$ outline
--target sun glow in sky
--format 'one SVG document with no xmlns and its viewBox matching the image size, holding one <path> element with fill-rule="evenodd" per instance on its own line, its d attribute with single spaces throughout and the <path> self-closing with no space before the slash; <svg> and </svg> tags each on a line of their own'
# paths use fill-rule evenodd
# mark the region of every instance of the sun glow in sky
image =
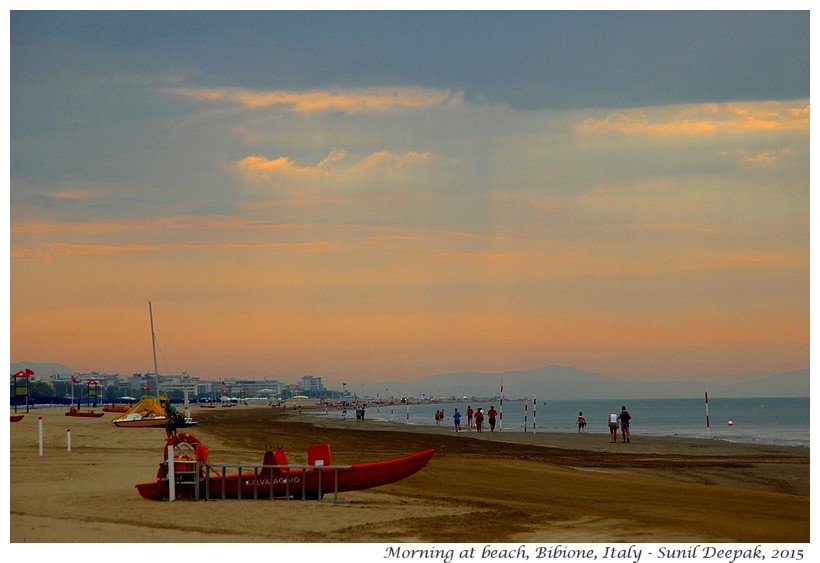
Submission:
<svg viewBox="0 0 820 563">
<path fill-rule="evenodd" d="M 809 135 L 809 12 L 272 12 L 11 12 L 10 360 L 54 361 L 81 371 L 133 373 L 153 370 L 148 305 L 152 301 L 162 374 L 186 372 L 206 378 L 319 375 L 367 382 L 470 370 L 492 372 L 560 364 L 616 376 L 735 378 L 804 368 L 809 366 Z"/>
</svg>

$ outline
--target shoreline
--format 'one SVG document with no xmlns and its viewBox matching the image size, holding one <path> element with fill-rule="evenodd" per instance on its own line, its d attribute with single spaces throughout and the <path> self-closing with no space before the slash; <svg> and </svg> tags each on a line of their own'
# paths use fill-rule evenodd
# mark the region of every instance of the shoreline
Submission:
<svg viewBox="0 0 820 563">
<path fill-rule="evenodd" d="M 609 434 L 605 432 L 579 432 L 540 430 L 533 432 L 504 429 L 491 432 L 485 428 L 481 433 L 463 427 L 461 432 L 456 433 L 451 423 L 444 423 L 440 426 L 428 424 L 408 424 L 397 421 L 373 419 L 358 421 L 349 417 L 345 419 L 312 413 L 311 409 L 303 408 L 301 414 L 294 410 L 281 412 L 290 419 L 295 419 L 320 427 L 377 430 L 381 427 L 387 431 L 463 435 L 480 439 L 512 443 L 597 451 L 613 451 L 614 446 L 609 440 Z M 673 444 L 677 450 L 688 446 L 701 453 L 720 455 L 732 455 L 739 452 L 753 453 L 758 451 L 809 456 L 811 446 L 761 443 L 727 440 L 719 438 L 643 435 L 632 432 L 632 441 L 618 453 L 663 453 Z M 618 445 L 623 443 L 619 434 Z"/>
<path fill-rule="evenodd" d="M 448 427 L 427 427 L 377 421 L 331 420 L 276 408 L 242 406 L 228 409 L 191 409 L 198 426 L 187 430 L 207 444 L 214 462 L 260 463 L 265 448 L 284 447 L 291 463 L 304 463 L 308 444 L 331 443 L 334 462 L 343 464 L 390 459 L 432 447 L 437 451 L 425 469 L 404 480 L 378 488 L 341 494 L 342 502 L 261 501 L 157 502 L 141 499 L 133 485 L 154 480 L 165 443 L 164 429 L 120 429 L 111 424 L 112 415 L 99 419 L 71 419 L 57 409 L 37 409 L 10 427 L 10 536 L 12 542 L 192 542 L 217 543 L 548 542 L 809 542 L 809 448 L 773 447 L 664 438 L 635 438 L 631 444 L 610 444 L 606 435 L 550 433 L 533 434 L 457 432 Z M 44 416 L 44 456 L 37 456 L 37 418 Z M 67 452 L 66 435 L 70 427 L 72 450 Z"/>
</svg>

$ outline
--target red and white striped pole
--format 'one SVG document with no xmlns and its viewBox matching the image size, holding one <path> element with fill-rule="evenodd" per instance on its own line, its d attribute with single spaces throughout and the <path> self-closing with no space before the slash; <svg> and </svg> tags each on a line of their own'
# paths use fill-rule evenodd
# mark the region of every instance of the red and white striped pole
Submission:
<svg viewBox="0 0 820 563">
<path fill-rule="evenodd" d="M 533 427 L 533 433 L 536 433 L 536 418 L 537 400 L 535 396 L 534 395 L 533 402 L 533 424 L 532 429 Z"/>
<path fill-rule="evenodd" d="M 708 392 L 708 388 L 704 392 L 705 398 L 706 423 L 707 435 L 707 437 L 710 437 L 710 419 L 709 415 Z"/>
</svg>

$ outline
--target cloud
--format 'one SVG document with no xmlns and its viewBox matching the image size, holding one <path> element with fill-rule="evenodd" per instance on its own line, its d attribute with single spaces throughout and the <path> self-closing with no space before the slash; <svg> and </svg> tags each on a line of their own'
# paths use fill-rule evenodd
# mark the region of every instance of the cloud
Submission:
<svg viewBox="0 0 820 563">
<path fill-rule="evenodd" d="M 426 152 L 418 152 L 412 151 L 408 152 L 403 155 L 396 154 L 389 151 L 381 151 L 369 155 L 357 164 L 356 168 L 363 170 L 398 170 L 417 166 L 429 161 L 435 157 L 434 153 Z"/>
<path fill-rule="evenodd" d="M 351 175 L 376 171 L 383 172 L 395 171 L 399 172 L 417 168 L 440 157 L 430 152 L 422 152 L 410 151 L 403 154 L 399 154 L 384 150 L 369 154 L 360 160 L 344 166 L 348 158 L 348 153 L 343 150 L 335 149 L 315 166 L 300 166 L 288 157 L 281 156 L 271 159 L 261 155 L 255 155 L 244 158 L 234 164 L 234 169 L 250 181 L 268 181 L 277 176 L 298 177 L 314 177 L 329 176 L 335 173 Z"/>
<path fill-rule="evenodd" d="M 35 248 L 17 248 L 12 253 L 12 258 L 33 258 L 48 259 L 62 257 L 71 257 L 95 255 L 108 255 L 113 254 L 154 252 L 160 250 L 160 246 L 132 244 L 122 245 L 79 244 L 53 242 L 41 247 Z"/>
<path fill-rule="evenodd" d="M 216 229 L 241 228 L 245 226 L 244 220 L 238 217 L 224 216 L 167 216 L 142 219 L 107 221 L 88 221 L 84 222 L 62 221 L 13 221 L 10 226 L 11 235 L 28 235 L 54 233 L 76 233 L 92 235 L 99 235 L 105 233 L 146 231 L 155 232 L 167 232 L 179 229 Z"/>
<path fill-rule="evenodd" d="M 52 194 L 47 195 L 50 198 L 64 200 L 85 200 L 94 197 L 95 193 L 91 190 L 69 189 Z"/>
<path fill-rule="evenodd" d="M 463 103 L 463 93 L 445 89 L 435 89 L 416 87 L 383 87 L 383 88 L 300 91 L 257 91 L 237 88 L 223 89 L 177 88 L 166 90 L 175 95 L 210 102 L 227 102 L 251 109 L 279 108 L 292 110 L 301 113 L 337 111 L 345 113 L 376 112 L 384 113 L 419 110 L 446 104 L 457 105 Z"/>
<path fill-rule="evenodd" d="M 576 125 L 575 131 L 578 136 L 631 135 L 662 136 L 692 136 L 711 135 L 723 132 L 742 133 L 754 133 L 766 131 L 808 130 L 810 125 L 810 107 L 808 102 L 800 102 L 797 106 L 783 102 L 737 103 L 707 104 L 651 108 L 613 113 L 601 118 L 590 117 Z"/>
<path fill-rule="evenodd" d="M 776 150 L 769 150 L 751 151 L 745 150 L 723 151 L 718 155 L 733 157 L 745 163 L 764 166 L 774 164 L 794 156 L 794 151 L 787 147 Z"/>
</svg>

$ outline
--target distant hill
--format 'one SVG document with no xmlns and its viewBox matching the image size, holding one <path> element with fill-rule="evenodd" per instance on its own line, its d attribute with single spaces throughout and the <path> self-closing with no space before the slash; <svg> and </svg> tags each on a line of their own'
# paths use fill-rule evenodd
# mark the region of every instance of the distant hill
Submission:
<svg viewBox="0 0 820 563">
<path fill-rule="evenodd" d="M 10 375 L 26 369 L 30 369 L 35 372 L 35 376 L 47 376 L 61 374 L 72 374 L 76 371 L 64 364 L 48 362 L 15 362 L 11 364 Z"/>
<path fill-rule="evenodd" d="M 702 396 L 707 384 L 710 395 L 736 398 L 745 397 L 810 397 L 809 373 L 806 369 L 728 384 L 696 380 L 640 380 L 632 379 L 626 380 L 564 366 L 547 366 L 533 370 L 498 373 L 465 372 L 431 376 L 410 382 L 384 382 L 384 387 L 393 390 L 402 389 L 400 393 L 412 396 L 441 397 L 498 397 L 503 380 L 505 397 L 514 398 L 534 397 L 561 400 L 574 399 L 684 398 Z M 371 384 L 370 388 L 381 384 Z"/>
</svg>

